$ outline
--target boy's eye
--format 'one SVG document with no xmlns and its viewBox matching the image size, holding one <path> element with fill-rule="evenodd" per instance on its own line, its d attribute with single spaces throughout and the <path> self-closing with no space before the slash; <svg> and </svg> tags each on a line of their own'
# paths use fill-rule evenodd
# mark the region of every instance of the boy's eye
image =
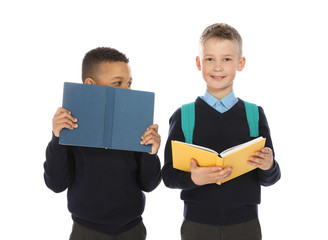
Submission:
<svg viewBox="0 0 328 240">
<path fill-rule="evenodd" d="M 122 85 L 121 84 L 120 80 L 119 82 L 115 82 L 114 85 L 118 86 Z"/>
<path fill-rule="evenodd" d="M 231 61 L 233 60 L 230 58 L 224 58 L 225 63 L 226 62 Z"/>
<path fill-rule="evenodd" d="M 129 87 L 132 85 L 132 82 L 129 82 L 127 83 Z"/>
<path fill-rule="evenodd" d="M 214 61 L 214 59 L 212 58 L 205 58 L 205 61 L 212 62 L 210 61 Z"/>
</svg>

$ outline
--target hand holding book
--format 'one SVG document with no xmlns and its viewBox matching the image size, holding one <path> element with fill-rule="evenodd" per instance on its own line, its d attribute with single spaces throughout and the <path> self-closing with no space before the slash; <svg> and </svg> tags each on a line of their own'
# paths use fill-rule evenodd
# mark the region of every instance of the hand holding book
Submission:
<svg viewBox="0 0 328 240">
<path fill-rule="evenodd" d="M 60 137 L 60 131 L 64 128 L 66 128 L 72 130 L 78 127 L 78 123 L 75 123 L 79 120 L 72 116 L 70 111 L 64 108 L 60 107 L 59 107 L 56 112 L 53 118 L 53 132 L 56 137 Z M 161 137 L 158 133 L 158 126 L 157 124 L 153 124 L 149 126 L 145 132 L 141 137 L 142 141 L 139 143 L 142 145 L 147 145 L 152 144 L 151 154 L 157 154 L 158 151 L 160 146 L 161 141 Z"/>
<path fill-rule="evenodd" d="M 195 159 L 191 159 L 190 167 L 191 177 L 192 181 L 197 185 L 201 186 L 202 185 L 210 184 L 220 182 L 222 182 L 226 180 L 230 177 L 233 170 L 231 167 L 223 168 L 221 166 L 207 167 L 199 167 L 196 160 Z"/>
<path fill-rule="evenodd" d="M 65 109 L 66 108 L 59 107 L 54 116 L 52 121 L 53 123 L 53 132 L 56 137 L 59 137 L 60 135 L 60 131 L 64 128 L 70 129 L 73 130 L 73 129 L 78 127 L 77 120 L 77 119 L 72 116 L 69 110 Z"/>
<path fill-rule="evenodd" d="M 251 166 L 257 167 L 263 170 L 270 170 L 273 166 L 274 162 L 273 161 L 273 153 L 271 149 L 267 147 L 265 147 L 259 151 L 255 152 L 255 155 L 251 156 L 248 162 L 248 164 L 253 165 Z"/>
<path fill-rule="evenodd" d="M 152 124 L 154 125 L 149 126 L 141 138 L 143 140 L 139 143 L 142 145 L 147 145 L 152 144 L 151 153 L 149 154 L 157 154 L 159 147 L 160 147 L 161 139 L 160 135 L 158 133 L 158 125 L 156 124 Z"/>
</svg>

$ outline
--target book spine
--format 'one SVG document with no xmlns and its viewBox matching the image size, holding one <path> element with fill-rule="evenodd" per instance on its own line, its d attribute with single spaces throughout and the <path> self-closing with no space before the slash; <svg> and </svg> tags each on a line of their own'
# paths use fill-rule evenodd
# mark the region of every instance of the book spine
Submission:
<svg viewBox="0 0 328 240">
<path fill-rule="evenodd" d="M 113 129 L 114 109 L 114 105 L 115 93 L 115 89 L 113 88 L 107 88 L 106 96 L 105 113 L 104 130 L 105 128 L 104 135 L 104 146 L 107 148 L 111 148 L 112 146 L 112 135 Z"/>
</svg>

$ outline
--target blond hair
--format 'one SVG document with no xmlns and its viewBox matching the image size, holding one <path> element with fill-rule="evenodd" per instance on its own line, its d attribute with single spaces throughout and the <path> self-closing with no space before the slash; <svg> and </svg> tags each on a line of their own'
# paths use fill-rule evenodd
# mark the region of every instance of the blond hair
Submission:
<svg viewBox="0 0 328 240">
<path fill-rule="evenodd" d="M 223 23 L 217 23 L 212 25 L 211 25 L 206 28 L 201 35 L 200 40 L 200 45 L 203 46 L 206 41 L 211 38 L 213 38 L 223 40 L 229 40 L 234 42 L 238 45 L 240 57 L 242 56 L 242 39 L 240 35 L 236 29 L 227 24 Z"/>
</svg>

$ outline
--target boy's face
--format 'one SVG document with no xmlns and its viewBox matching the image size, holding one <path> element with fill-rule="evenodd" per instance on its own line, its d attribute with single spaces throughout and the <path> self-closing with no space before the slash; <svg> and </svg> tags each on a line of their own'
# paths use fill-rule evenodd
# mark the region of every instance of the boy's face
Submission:
<svg viewBox="0 0 328 240">
<path fill-rule="evenodd" d="M 240 56 L 239 49 L 238 45 L 232 41 L 212 38 L 206 40 L 200 50 L 200 55 L 196 59 L 196 64 L 199 71 L 202 71 L 202 75 L 207 84 L 207 90 L 213 95 L 220 99 L 224 98 L 227 95 L 232 91 L 233 85 L 233 81 L 235 77 L 237 71 L 241 71 L 245 64 L 245 58 Z"/>
<path fill-rule="evenodd" d="M 96 79 L 87 78 L 84 82 L 84 83 L 89 84 L 94 84 L 98 85 L 109 86 L 117 88 L 131 89 L 132 80 L 130 67 L 127 63 L 123 62 L 102 62 L 104 63 L 100 63 L 97 71 L 97 75 Z"/>
</svg>

